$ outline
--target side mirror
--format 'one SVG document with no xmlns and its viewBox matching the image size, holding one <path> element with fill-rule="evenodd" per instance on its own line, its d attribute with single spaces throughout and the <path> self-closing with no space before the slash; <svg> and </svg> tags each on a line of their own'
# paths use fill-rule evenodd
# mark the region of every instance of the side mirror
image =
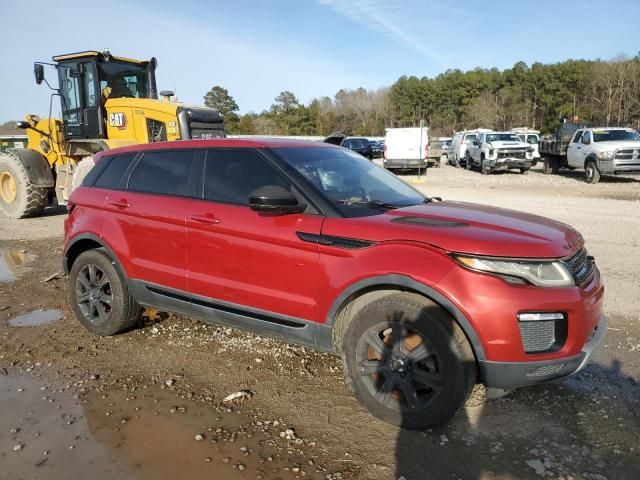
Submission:
<svg viewBox="0 0 640 480">
<path fill-rule="evenodd" d="M 287 190 L 282 187 L 273 185 L 267 185 L 257 189 L 249 195 L 249 200 L 250 208 L 255 211 L 265 213 L 282 214 L 301 213 L 305 210 L 307 206 L 303 204 L 299 204 L 296 198 Z"/>
<path fill-rule="evenodd" d="M 16 127 L 20 129 L 26 129 L 31 127 L 31 125 L 26 121 L 17 121 L 16 123 Z"/>
<path fill-rule="evenodd" d="M 40 85 L 43 82 L 44 78 L 44 66 L 41 64 L 36 63 L 35 65 L 34 63 L 34 73 L 36 84 Z"/>
</svg>

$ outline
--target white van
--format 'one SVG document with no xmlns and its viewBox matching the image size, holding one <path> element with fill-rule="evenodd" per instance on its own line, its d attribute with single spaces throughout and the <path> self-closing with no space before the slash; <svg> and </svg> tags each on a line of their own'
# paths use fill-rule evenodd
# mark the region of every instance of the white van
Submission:
<svg viewBox="0 0 640 480">
<path fill-rule="evenodd" d="M 523 142 L 529 143 L 534 150 L 533 154 L 534 164 L 541 158 L 539 151 L 539 137 L 540 131 L 531 129 L 524 127 L 518 127 L 516 128 L 512 128 L 511 131 L 517 134 Z"/>
<path fill-rule="evenodd" d="M 427 127 L 413 127 L 409 128 L 387 128 L 385 138 L 384 147 L 383 166 L 388 169 L 412 169 L 416 168 L 420 171 L 427 168 L 429 139 Z"/>
</svg>

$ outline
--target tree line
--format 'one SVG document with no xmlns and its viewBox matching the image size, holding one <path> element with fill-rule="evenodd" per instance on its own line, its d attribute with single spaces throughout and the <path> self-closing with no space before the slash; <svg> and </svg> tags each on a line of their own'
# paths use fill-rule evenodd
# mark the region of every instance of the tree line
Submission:
<svg viewBox="0 0 640 480">
<path fill-rule="evenodd" d="M 481 127 L 501 130 L 519 126 L 527 126 L 547 132 L 553 131 L 561 120 L 605 126 L 628 126 L 640 129 L 640 53 L 633 58 L 620 57 L 610 60 L 572 60 L 551 64 L 534 63 L 531 67 L 522 61 L 505 70 L 477 68 L 469 71 L 449 70 L 433 78 L 402 75 L 393 85 L 375 90 L 359 89 L 340 89 L 332 99 L 326 96 L 314 99 L 305 105 L 290 91 L 282 91 L 268 110 L 238 114 L 239 107 L 227 89 L 215 85 L 204 97 L 205 105 L 218 109 L 227 117 L 227 131 L 232 134 L 276 135 L 328 135 L 339 130 L 352 135 L 382 136 L 386 127 L 418 126 L 422 119 L 437 135 L 449 135 L 454 131 Z"/>
</svg>

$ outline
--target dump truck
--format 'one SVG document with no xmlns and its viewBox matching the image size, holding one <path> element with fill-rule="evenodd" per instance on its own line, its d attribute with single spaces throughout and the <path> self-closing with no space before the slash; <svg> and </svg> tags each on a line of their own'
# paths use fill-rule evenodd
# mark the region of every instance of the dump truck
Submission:
<svg viewBox="0 0 640 480">
<path fill-rule="evenodd" d="M 48 119 L 30 113 L 16 125 L 26 131 L 28 142 L 25 148 L 0 152 L 0 212 L 10 217 L 19 218 L 38 215 L 55 196 L 59 205 L 65 205 L 72 191 L 78 186 L 93 166 L 93 156 L 98 152 L 128 145 L 189 139 L 207 139 L 225 136 L 224 117 L 215 109 L 184 104 L 173 100 L 174 92 L 162 90 L 158 99 L 155 74 L 158 61 L 154 58 L 144 61 L 115 56 L 107 50 L 102 52 L 90 51 L 54 56 L 53 63 L 34 62 L 35 81 L 38 85 L 45 83 L 52 91 Z M 53 87 L 45 77 L 45 66 L 54 67 L 57 72 L 57 87 Z M 55 100 L 60 104 L 61 118 L 52 118 L 51 111 Z"/>
<path fill-rule="evenodd" d="M 603 175 L 640 175 L 640 134 L 632 129 L 621 127 L 588 127 L 583 125 L 563 123 L 559 127 L 555 135 L 548 136 L 542 139 L 539 146 L 539 151 L 544 160 L 544 173 L 557 173 L 563 168 L 572 169 L 583 169 L 585 173 L 585 179 L 587 183 L 597 183 Z"/>
</svg>

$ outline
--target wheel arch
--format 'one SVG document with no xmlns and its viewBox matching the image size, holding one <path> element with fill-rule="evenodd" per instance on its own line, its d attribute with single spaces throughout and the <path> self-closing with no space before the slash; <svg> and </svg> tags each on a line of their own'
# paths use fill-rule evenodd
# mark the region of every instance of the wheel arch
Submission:
<svg viewBox="0 0 640 480">
<path fill-rule="evenodd" d="M 95 234 L 85 233 L 74 238 L 66 249 L 63 258 L 63 269 L 66 274 L 70 272 L 73 264 L 80 254 L 89 250 L 101 248 L 105 249 L 112 260 L 121 273 L 124 274 L 124 270 L 120 264 L 116 255 L 112 248 L 105 242 Z"/>
<path fill-rule="evenodd" d="M 486 360 L 483 346 L 475 330 L 469 321 L 456 305 L 443 295 L 434 289 L 407 276 L 398 274 L 391 274 L 372 277 L 359 281 L 345 289 L 333 302 L 327 314 L 326 325 L 331 327 L 333 347 L 339 353 L 342 348 L 341 341 L 351 320 L 363 305 L 374 299 L 387 295 L 399 292 L 412 292 L 434 302 L 446 311 L 456 322 L 467 338 L 477 361 Z"/>
<path fill-rule="evenodd" d="M 597 157 L 595 154 L 591 153 L 585 159 L 583 167 L 586 169 L 587 163 L 591 161 L 593 161 L 595 164 L 597 169 L 598 167 Z"/>
</svg>

